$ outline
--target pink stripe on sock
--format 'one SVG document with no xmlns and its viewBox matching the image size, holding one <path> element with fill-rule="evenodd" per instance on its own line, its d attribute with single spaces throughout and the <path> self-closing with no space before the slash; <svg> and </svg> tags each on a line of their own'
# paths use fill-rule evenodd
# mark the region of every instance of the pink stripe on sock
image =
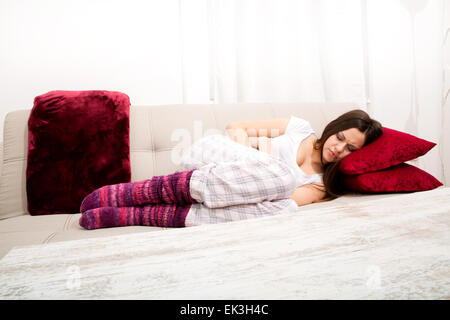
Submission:
<svg viewBox="0 0 450 320">
<path fill-rule="evenodd" d="M 146 180 L 145 180 L 139 183 L 138 197 L 139 195 L 138 200 L 139 201 L 138 204 L 141 205 L 142 205 L 146 203 L 146 198 L 144 192 L 145 192 L 145 188 Z"/>
<path fill-rule="evenodd" d="M 133 204 L 137 204 L 141 202 L 139 202 L 140 196 L 140 188 L 141 182 L 137 182 L 132 185 L 131 195 L 131 199 L 133 203 Z"/>
<path fill-rule="evenodd" d="M 133 226 L 134 225 L 141 225 L 142 217 L 141 219 L 141 214 L 145 213 L 144 212 L 144 208 L 135 208 L 132 213 Z"/>
<path fill-rule="evenodd" d="M 107 206 L 106 201 L 106 196 L 105 198 L 106 189 L 108 188 L 106 185 L 105 187 L 101 187 L 99 190 L 100 206 L 103 207 Z"/>
<path fill-rule="evenodd" d="M 149 220 L 151 221 L 151 225 L 154 226 L 156 225 L 156 220 L 155 215 L 157 207 L 153 207 L 149 206 L 147 207 L 145 207 L 146 212 L 148 212 Z"/>
<path fill-rule="evenodd" d="M 150 206 L 146 206 L 142 207 L 140 216 L 140 225 L 144 225 L 148 226 L 152 225 L 151 222 L 152 217 L 151 216 L 151 210 Z"/>
<path fill-rule="evenodd" d="M 110 191 L 111 187 L 109 184 L 106 188 L 105 186 L 104 198 L 105 202 L 105 206 L 111 206 L 110 203 Z"/>
<path fill-rule="evenodd" d="M 142 205 L 146 203 L 147 201 L 146 202 L 147 197 L 145 195 L 145 186 L 147 182 L 147 180 L 144 180 L 138 183 L 136 194 L 137 192 L 137 199 L 135 199 L 139 202 L 134 202 L 135 206 L 137 204 Z"/>
<path fill-rule="evenodd" d="M 126 207 L 119 207 L 119 216 L 120 226 L 127 226 L 127 215 L 128 211 Z"/>
<path fill-rule="evenodd" d="M 147 195 L 146 194 L 146 188 L 147 180 L 144 180 L 141 185 L 140 187 L 141 189 L 140 188 L 141 199 L 144 200 L 148 199 Z"/>
<path fill-rule="evenodd" d="M 117 199 L 117 192 L 118 184 L 114 185 L 111 188 L 110 194 L 110 198 L 111 206 L 117 206 L 116 197 Z"/>
<path fill-rule="evenodd" d="M 96 229 L 101 227 L 100 214 L 100 209 L 102 208 L 95 208 L 94 210 L 93 208 L 94 224 L 94 228 Z"/>
<path fill-rule="evenodd" d="M 118 199 L 117 204 L 118 202 L 118 207 L 122 207 L 123 201 L 123 196 L 124 198 L 123 192 L 124 186 L 123 184 L 119 184 L 118 193 Z"/>
<path fill-rule="evenodd" d="M 155 206 L 155 220 L 156 226 L 162 226 L 162 215 L 163 207 L 162 205 L 159 205 Z"/>
</svg>

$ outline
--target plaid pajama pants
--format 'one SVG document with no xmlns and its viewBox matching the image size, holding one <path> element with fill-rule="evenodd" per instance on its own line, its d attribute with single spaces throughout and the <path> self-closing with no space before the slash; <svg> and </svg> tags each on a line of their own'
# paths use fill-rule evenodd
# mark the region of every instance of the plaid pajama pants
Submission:
<svg viewBox="0 0 450 320">
<path fill-rule="evenodd" d="M 185 224 L 187 226 L 225 222 L 279 214 L 294 211 L 298 209 L 295 201 L 289 198 L 296 188 L 294 174 L 286 164 L 270 155 L 252 148 L 244 146 L 233 141 L 229 137 L 222 135 L 213 135 L 202 138 L 195 143 L 181 156 L 180 170 L 189 170 L 196 169 L 191 177 L 190 184 L 191 197 L 200 202 L 192 205 L 187 216 Z"/>
</svg>

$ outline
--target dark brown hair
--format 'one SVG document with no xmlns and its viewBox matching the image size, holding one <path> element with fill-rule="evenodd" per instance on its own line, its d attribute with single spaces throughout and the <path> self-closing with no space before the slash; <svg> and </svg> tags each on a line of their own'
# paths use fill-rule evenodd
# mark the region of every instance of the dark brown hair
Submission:
<svg viewBox="0 0 450 320">
<path fill-rule="evenodd" d="M 382 127 L 381 123 L 371 118 L 367 113 L 362 110 L 357 109 L 345 113 L 329 123 L 324 129 L 321 137 L 316 142 L 314 146 L 316 150 L 320 149 L 321 159 L 323 164 L 323 147 L 326 140 L 331 136 L 341 131 L 353 128 L 357 129 L 365 135 L 364 146 L 372 142 L 382 135 Z M 341 160 L 324 164 L 323 181 L 325 188 L 327 200 L 333 199 L 348 192 L 343 183 L 342 182 L 342 176 L 339 170 Z"/>
</svg>

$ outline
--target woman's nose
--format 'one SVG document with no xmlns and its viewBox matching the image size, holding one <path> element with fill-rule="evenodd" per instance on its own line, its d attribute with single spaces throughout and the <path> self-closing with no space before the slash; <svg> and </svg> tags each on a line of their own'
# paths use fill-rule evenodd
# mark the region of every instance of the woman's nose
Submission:
<svg viewBox="0 0 450 320">
<path fill-rule="evenodd" d="M 336 146 L 336 150 L 340 152 L 343 152 L 345 148 L 346 144 L 347 143 L 341 142 Z"/>
</svg>

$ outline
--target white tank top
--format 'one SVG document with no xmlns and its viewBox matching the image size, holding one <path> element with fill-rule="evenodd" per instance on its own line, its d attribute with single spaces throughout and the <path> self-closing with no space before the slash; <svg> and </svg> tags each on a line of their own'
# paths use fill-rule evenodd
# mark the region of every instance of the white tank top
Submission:
<svg viewBox="0 0 450 320">
<path fill-rule="evenodd" d="M 307 175 L 297 164 L 297 153 L 300 143 L 311 134 L 315 134 L 315 132 L 307 121 L 297 117 L 291 116 L 287 127 L 284 134 L 280 136 L 271 139 L 272 152 L 273 156 L 278 158 L 288 164 L 292 168 L 296 175 L 297 186 L 300 186 L 316 182 L 318 183 L 322 183 L 322 174 Z"/>
</svg>

